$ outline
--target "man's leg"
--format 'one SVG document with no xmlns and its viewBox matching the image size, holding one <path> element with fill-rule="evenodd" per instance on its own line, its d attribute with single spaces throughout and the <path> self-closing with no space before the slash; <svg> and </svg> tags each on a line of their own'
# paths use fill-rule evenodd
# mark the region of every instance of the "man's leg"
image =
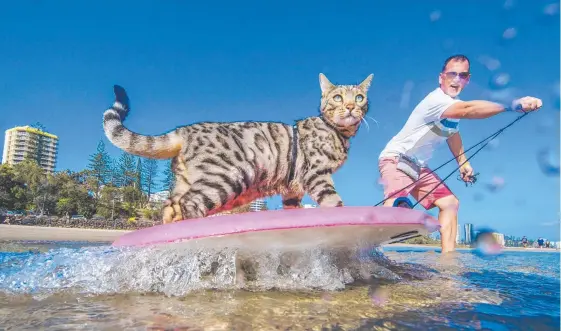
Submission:
<svg viewBox="0 0 561 331">
<path fill-rule="evenodd" d="M 452 252 L 455 250 L 456 238 L 458 230 L 457 225 L 457 220 L 459 204 L 458 199 L 453 195 L 438 199 L 433 203 L 440 209 L 438 218 L 441 226 L 441 239 L 442 253 Z"/>
<path fill-rule="evenodd" d="M 440 231 L 441 235 L 441 241 L 442 253 L 451 252 L 455 250 L 456 237 L 457 233 L 457 218 L 459 206 L 459 201 L 445 184 L 441 180 L 435 173 L 431 173 L 428 169 L 423 169 L 420 180 L 416 188 L 411 192 L 414 198 L 427 210 L 431 209 L 435 206 L 439 208 L 439 214 L 438 219 L 441 227 Z M 425 197 L 426 194 L 433 189 L 433 191 Z"/>
<path fill-rule="evenodd" d="M 379 161 L 379 169 L 381 177 L 380 179 L 384 189 L 384 199 L 390 196 L 392 197 L 385 201 L 383 205 L 387 207 L 392 207 L 395 200 L 400 197 L 407 197 L 414 187 L 412 179 L 401 171 L 397 169 L 397 158 L 384 158 Z M 402 189 L 407 186 L 408 188 Z"/>
</svg>

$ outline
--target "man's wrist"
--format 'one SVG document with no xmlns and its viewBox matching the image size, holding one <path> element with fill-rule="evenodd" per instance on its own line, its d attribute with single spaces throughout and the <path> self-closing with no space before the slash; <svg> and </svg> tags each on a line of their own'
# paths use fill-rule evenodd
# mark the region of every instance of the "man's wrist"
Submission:
<svg viewBox="0 0 561 331">
<path fill-rule="evenodd" d="M 522 110 L 522 106 L 518 99 L 516 99 L 512 101 L 510 105 L 503 105 L 505 113 L 506 112 L 521 112 Z"/>
</svg>

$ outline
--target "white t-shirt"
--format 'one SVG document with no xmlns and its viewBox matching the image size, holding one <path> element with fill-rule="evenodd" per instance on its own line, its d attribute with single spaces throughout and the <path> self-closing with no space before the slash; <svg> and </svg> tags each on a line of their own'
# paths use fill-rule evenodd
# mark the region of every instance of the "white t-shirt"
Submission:
<svg viewBox="0 0 561 331">
<path fill-rule="evenodd" d="M 436 146 L 442 143 L 459 130 L 459 119 L 441 119 L 441 114 L 453 104 L 462 100 L 450 97 L 446 94 L 438 87 L 426 96 L 415 108 L 400 132 L 391 139 L 381 153 L 379 158 L 397 156 L 401 153 L 416 158 L 425 167 L 429 159 L 431 158 Z"/>
</svg>

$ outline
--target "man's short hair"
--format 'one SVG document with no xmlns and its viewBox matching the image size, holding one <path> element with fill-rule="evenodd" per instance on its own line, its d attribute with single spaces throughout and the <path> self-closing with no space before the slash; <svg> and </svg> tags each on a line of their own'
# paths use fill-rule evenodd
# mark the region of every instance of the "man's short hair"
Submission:
<svg viewBox="0 0 561 331">
<path fill-rule="evenodd" d="M 454 61 L 458 61 L 462 62 L 467 61 L 468 63 L 468 65 L 470 65 L 470 61 L 469 61 L 468 57 L 462 54 L 456 54 L 447 58 L 445 61 L 441 71 L 444 72 L 449 62 Z"/>
</svg>

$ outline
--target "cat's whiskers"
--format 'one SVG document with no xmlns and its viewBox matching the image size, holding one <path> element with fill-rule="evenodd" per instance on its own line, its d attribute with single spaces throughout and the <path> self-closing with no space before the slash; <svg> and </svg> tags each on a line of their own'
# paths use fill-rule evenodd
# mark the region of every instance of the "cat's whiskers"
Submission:
<svg viewBox="0 0 561 331">
<path fill-rule="evenodd" d="M 361 122 L 362 120 L 365 124 L 367 128 L 368 133 L 369 132 L 369 128 L 370 130 L 368 122 L 366 121 L 364 117 L 361 117 Z"/>
<path fill-rule="evenodd" d="M 365 115 L 365 117 L 367 117 L 374 121 L 376 124 L 379 129 L 379 124 L 377 120 L 376 120 L 372 117 L 368 115 Z"/>
</svg>

